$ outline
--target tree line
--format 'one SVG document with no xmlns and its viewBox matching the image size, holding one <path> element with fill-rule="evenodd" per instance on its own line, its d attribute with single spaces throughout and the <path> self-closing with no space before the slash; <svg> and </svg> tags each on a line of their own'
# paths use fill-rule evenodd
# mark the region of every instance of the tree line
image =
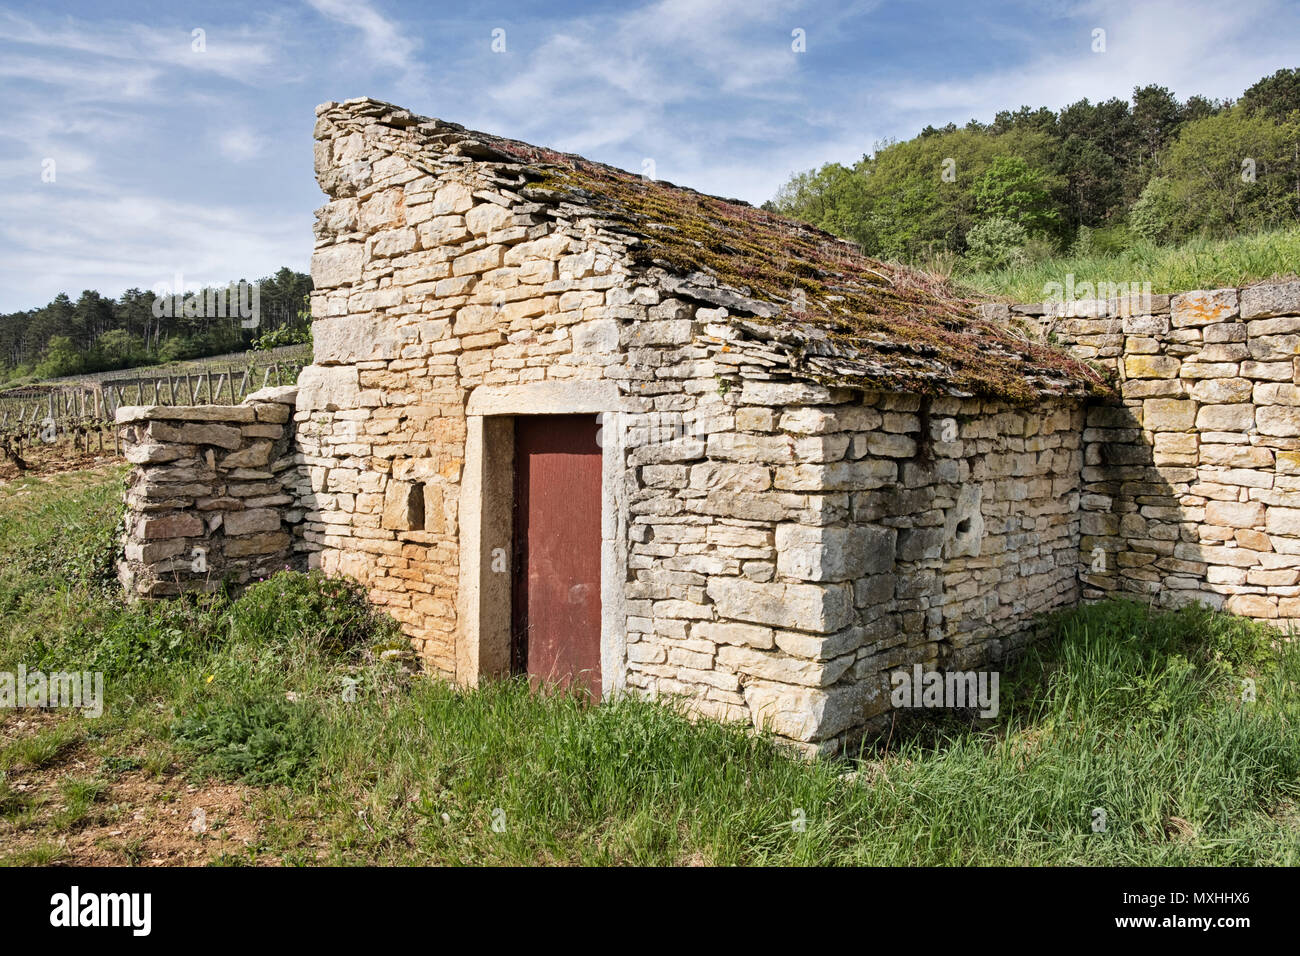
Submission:
<svg viewBox="0 0 1300 956">
<path fill-rule="evenodd" d="M 916 262 L 956 256 L 972 268 L 992 268 L 1062 253 L 1114 252 L 1137 241 L 1164 244 L 1202 235 L 1221 238 L 1300 222 L 1300 69 L 1282 69 L 1250 86 L 1237 102 L 1192 96 L 1182 102 L 1163 86 L 1137 87 L 1130 101 L 1114 98 L 1094 104 L 1086 98 L 1057 111 L 1044 107 L 1000 111 L 992 121 L 925 128 L 911 140 L 883 142 L 853 165 L 833 163 L 793 176 L 765 206 L 857 241 L 870 256 Z"/>
<path fill-rule="evenodd" d="M 312 288 L 310 276 L 284 267 L 257 282 L 258 314 L 256 325 L 231 314 L 217 315 L 210 307 L 177 308 L 156 292 L 131 288 L 114 298 L 85 289 L 75 301 L 64 292 L 40 308 L 0 315 L 0 380 L 59 377 L 203 357 L 265 345 L 279 345 L 306 340 L 309 318 L 308 296 Z M 201 301 L 202 292 L 192 297 Z"/>
</svg>

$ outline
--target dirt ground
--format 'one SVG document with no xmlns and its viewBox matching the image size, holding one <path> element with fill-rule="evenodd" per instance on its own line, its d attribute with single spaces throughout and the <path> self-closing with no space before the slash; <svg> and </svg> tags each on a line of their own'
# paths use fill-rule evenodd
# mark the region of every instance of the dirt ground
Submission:
<svg viewBox="0 0 1300 956">
<path fill-rule="evenodd" d="M 124 459 L 112 453 L 111 447 L 103 454 L 95 450 L 88 454 L 66 443 L 50 446 L 37 443 L 22 447 L 22 457 L 27 467 L 23 470 L 19 469 L 12 460 L 0 453 L 0 485 L 24 476 L 46 476 L 122 463 Z"/>
<path fill-rule="evenodd" d="M 115 772 L 84 742 L 73 744 L 40 769 L 11 768 L 0 777 L 10 792 L 4 814 L 0 814 L 0 860 L 82 866 L 173 866 L 206 865 L 226 856 L 248 861 L 248 848 L 258 845 L 258 828 L 250 812 L 248 787 L 212 783 L 198 788 L 171 771 L 152 776 L 137 768 Z M 29 710 L 0 712 L 0 748 L 50 728 L 65 718 L 56 712 Z M 71 820 L 63 787 L 69 781 L 100 782 L 104 788 L 82 816 Z M 259 856 L 257 863 L 274 864 L 279 861 Z"/>
</svg>

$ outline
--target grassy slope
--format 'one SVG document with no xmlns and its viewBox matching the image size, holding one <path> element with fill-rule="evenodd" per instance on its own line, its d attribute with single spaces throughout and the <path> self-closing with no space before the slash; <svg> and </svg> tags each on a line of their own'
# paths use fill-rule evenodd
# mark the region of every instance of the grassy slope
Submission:
<svg viewBox="0 0 1300 956">
<path fill-rule="evenodd" d="M 1295 275 L 1300 266 L 1300 228 L 1293 228 L 1223 240 L 1194 240 L 1178 246 L 1158 246 L 1142 243 L 1123 253 L 1080 258 L 1058 257 L 1027 265 L 985 272 L 954 275 L 954 284 L 972 294 L 1019 302 L 1042 302 L 1048 282 L 1065 283 L 1067 274 L 1075 275 L 1075 282 L 1150 283 L 1155 294 L 1239 286 L 1256 281 Z"/>
<path fill-rule="evenodd" d="M 61 783 L 44 805 L 0 782 L 0 858 L 29 864 L 77 859 L 65 842 L 81 828 L 114 825 L 124 775 L 241 780 L 252 792 L 255 836 L 226 845 L 219 862 L 535 863 L 1234 864 L 1300 864 L 1300 736 L 1296 732 L 1300 653 L 1272 650 L 1260 626 L 1197 610 L 1157 617 L 1134 605 L 1102 605 L 1072 614 L 1002 682 L 1002 714 L 977 726 L 962 717 L 900 720 L 885 752 L 868 755 L 848 777 L 844 763 L 806 763 L 739 729 L 686 721 L 664 706 L 628 700 L 593 708 L 532 696 L 516 681 L 467 692 L 407 674 L 375 653 L 395 639 L 348 591 L 301 575 L 278 575 L 235 602 L 124 607 L 106 579 L 120 472 L 0 487 L 0 669 L 84 667 L 106 671 L 108 706 L 100 720 L 60 715 L 32 735 L 13 732 L 16 716 L 0 714 L 0 768 L 14 774 L 53 774 L 75 759 L 93 769 Z M 1240 701 L 1244 675 L 1258 682 L 1255 703 Z M 1106 832 L 1091 830 L 1096 807 L 1106 810 Z M 344 678 L 358 681 L 355 701 L 343 700 Z"/>
</svg>

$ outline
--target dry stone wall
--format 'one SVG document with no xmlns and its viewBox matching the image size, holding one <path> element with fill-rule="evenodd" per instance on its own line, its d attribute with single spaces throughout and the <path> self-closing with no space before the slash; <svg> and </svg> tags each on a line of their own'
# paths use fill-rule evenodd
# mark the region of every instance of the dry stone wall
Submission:
<svg viewBox="0 0 1300 956">
<path fill-rule="evenodd" d="M 237 406 L 123 406 L 116 411 L 127 461 L 133 464 L 126 496 L 126 535 L 119 575 L 129 594 L 145 597 L 169 596 L 192 590 L 213 590 L 223 585 L 238 586 L 303 561 L 295 558 L 292 532 L 301 515 L 290 492 L 296 474 L 291 419 L 296 387 L 263 388 Z"/>
<path fill-rule="evenodd" d="M 643 448 L 631 454 L 631 547 L 628 634 L 629 684 L 649 693 L 686 695 L 705 714 L 755 723 L 815 750 L 829 751 L 882 727 L 889 709 L 889 672 L 901 667 L 975 668 L 998 660 L 1029 636 L 1036 614 L 1076 602 L 1081 409 L 1070 402 L 1029 411 L 987 402 L 852 391 L 743 377 L 710 420 L 713 429 L 695 441 Z"/>
<path fill-rule="evenodd" d="M 1080 355 L 1116 371 L 1121 399 L 1090 408 L 1085 432 L 1080 565 L 1085 598 L 1128 592 L 1170 607 L 1196 600 L 1243 615 L 1287 625 L 1300 621 L 1300 280 L 1097 303 L 1075 303 L 1072 308 L 1019 306 L 1020 313 L 1037 316 Z"/>
</svg>

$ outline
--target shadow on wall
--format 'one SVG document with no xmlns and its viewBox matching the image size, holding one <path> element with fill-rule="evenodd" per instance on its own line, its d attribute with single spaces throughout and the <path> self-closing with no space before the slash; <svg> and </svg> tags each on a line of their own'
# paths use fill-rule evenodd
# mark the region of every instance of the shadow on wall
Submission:
<svg viewBox="0 0 1300 956">
<path fill-rule="evenodd" d="M 1061 324 L 1075 349 L 1114 366 L 1122 376 L 1122 400 L 1090 408 L 1085 431 L 1080 568 L 1085 600 L 1120 594 L 1138 595 L 1166 608 L 1198 601 L 1229 612 L 1286 626 L 1300 619 L 1300 341 L 1300 281 L 1247 288 L 1192 292 L 1172 297 L 1166 310 L 1149 315 L 1088 317 Z"/>
</svg>

